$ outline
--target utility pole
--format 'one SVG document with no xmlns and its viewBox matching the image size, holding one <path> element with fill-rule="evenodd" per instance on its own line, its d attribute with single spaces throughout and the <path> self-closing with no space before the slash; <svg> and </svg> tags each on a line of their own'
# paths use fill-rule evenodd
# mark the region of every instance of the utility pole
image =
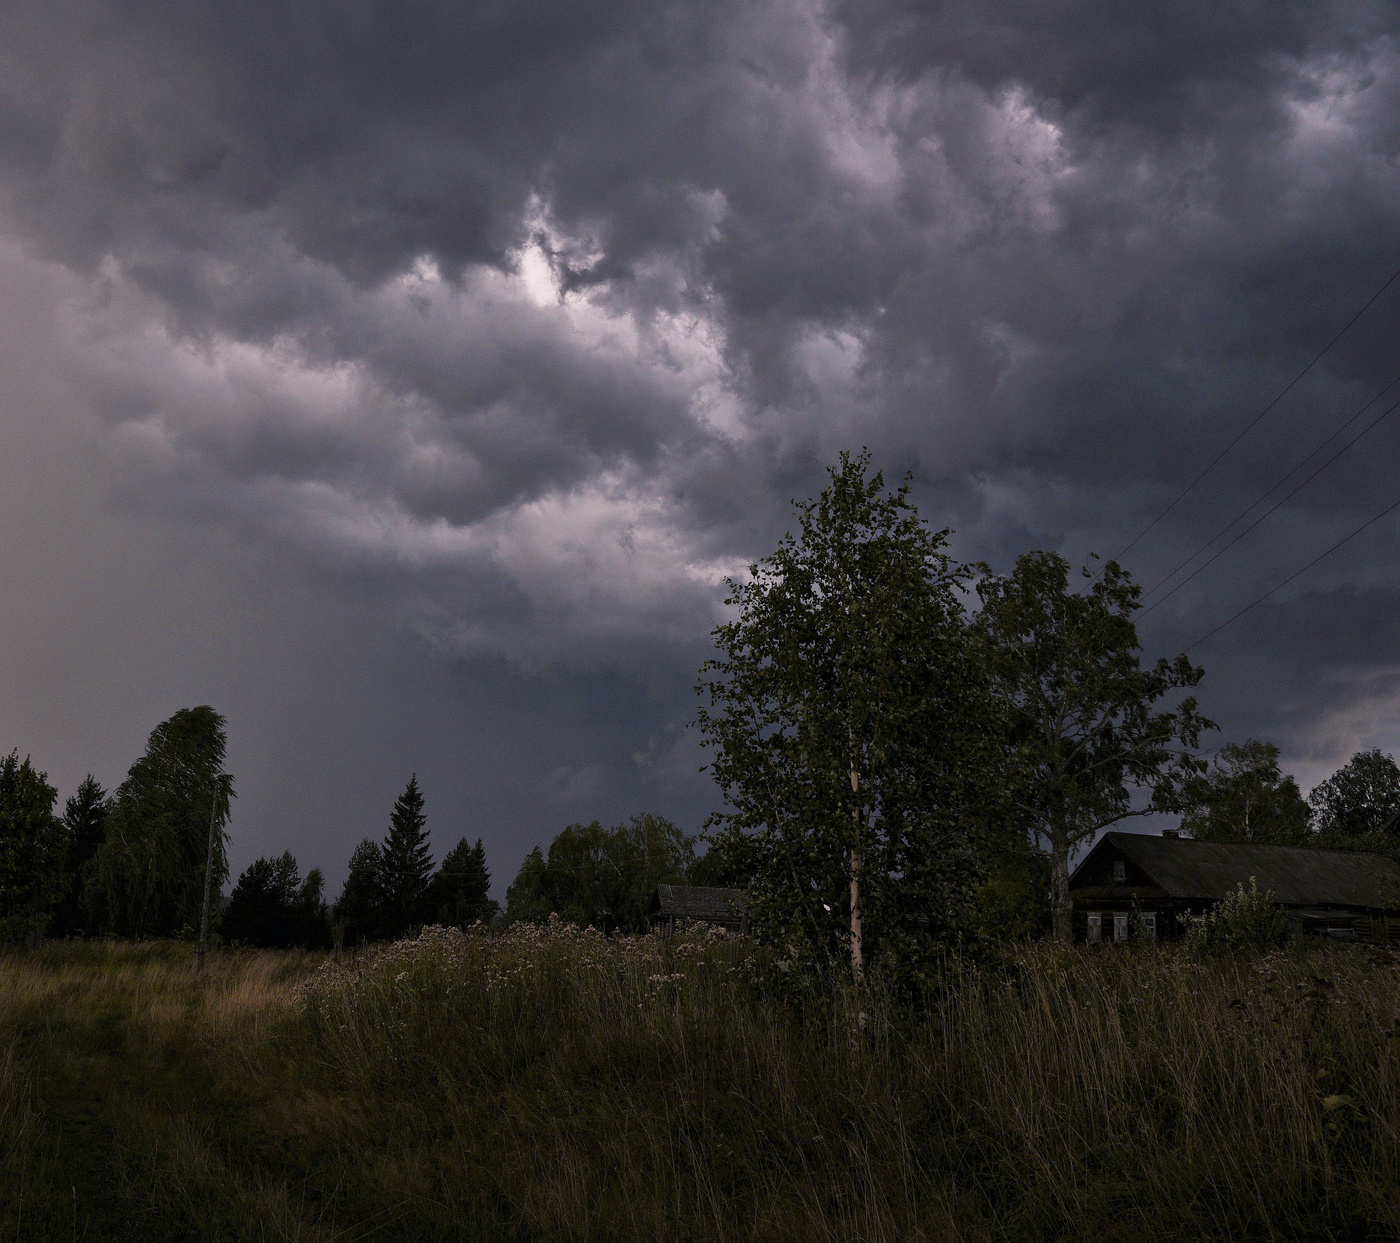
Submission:
<svg viewBox="0 0 1400 1243">
<path fill-rule="evenodd" d="M 202 970 L 207 944 L 213 858 L 218 804 L 218 779 L 216 775 L 211 790 L 211 813 L 208 840 L 200 930 L 196 954 L 196 967 L 197 973 Z"/>
</svg>

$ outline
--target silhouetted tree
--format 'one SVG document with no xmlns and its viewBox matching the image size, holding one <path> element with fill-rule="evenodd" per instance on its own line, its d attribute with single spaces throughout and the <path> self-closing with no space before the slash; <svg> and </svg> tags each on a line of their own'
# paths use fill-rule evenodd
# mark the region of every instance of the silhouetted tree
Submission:
<svg viewBox="0 0 1400 1243">
<path fill-rule="evenodd" d="M 28 756 L 21 762 L 14 750 L 0 761 L 0 939 L 20 939 L 31 931 L 42 933 L 48 930 L 54 911 L 64 895 L 66 884 L 66 835 L 61 821 L 53 814 L 58 791 L 48 784 L 46 773 L 36 770 Z"/>
<path fill-rule="evenodd" d="M 90 872 L 92 861 L 103 840 L 108 807 L 106 792 L 93 776 L 88 775 L 66 802 L 63 820 L 67 843 L 66 890 L 56 916 L 55 931 L 70 934 L 88 930 L 89 924 L 83 913 L 81 901 L 83 886 Z"/>
<path fill-rule="evenodd" d="M 319 869 L 312 869 L 305 881 L 300 880 L 297 862 L 289 851 L 274 859 L 258 858 L 243 872 L 233 890 L 222 916 L 219 930 L 226 941 L 271 948 L 286 948 L 293 945 L 319 949 L 330 943 L 328 917 L 323 895 L 323 881 Z"/>
<path fill-rule="evenodd" d="M 301 882 L 295 899 L 292 944 L 312 949 L 330 948 L 332 940 L 329 908 L 325 898 L 325 887 L 323 874 L 319 868 L 312 868 Z"/>
<path fill-rule="evenodd" d="M 491 880 L 486 864 L 484 848 L 480 839 L 472 846 L 465 837 L 445 856 L 429 885 L 426 904 L 432 920 L 439 924 L 465 928 L 479 921 L 490 923 L 499 913 L 499 905 L 489 897 Z"/>
<path fill-rule="evenodd" d="M 427 911 L 426 900 L 429 881 L 432 874 L 432 863 L 422 795 L 414 774 L 393 808 L 390 831 L 381 848 L 381 877 L 383 934 L 391 938 L 401 936 L 424 921 Z"/>
<path fill-rule="evenodd" d="M 93 858 L 82 900 L 88 916 L 99 928 L 125 936 L 193 936 L 199 927 L 211 813 L 217 822 L 212 877 L 215 894 L 227 879 L 226 826 L 233 789 L 233 777 L 221 772 L 226 750 L 225 718 L 208 705 L 179 711 L 152 731 L 144 755 L 136 761 L 110 802 L 103 840 Z"/>
<path fill-rule="evenodd" d="M 382 852 L 378 842 L 365 838 L 354 850 L 349 861 L 348 875 L 341 893 L 332 910 L 332 920 L 343 928 L 345 944 L 359 944 L 382 936 L 381 928 L 383 924 L 382 867 Z"/>
<path fill-rule="evenodd" d="M 555 909 L 548 881 L 548 866 L 543 852 L 538 844 L 527 853 L 517 874 L 507 891 L 506 920 L 510 922 L 543 923 Z"/>
<path fill-rule="evenodd" d="M 1311 792 L 1309 798 L 1317 844 L 1326 847 L 1371 851 L 1400 857 L 1400 768 L 1391 756 L 1376 749 L 1357 753 L 1349 762 Z"/>
<path fill-rule="evenodd" d="M 526 858 L 507 894 L 507 920 L 540 922 L 554 912 L 566 921 L 607 931 L 644 931 L 650 897 L 658 883 L 687 881 L 695 864 L 693 840 L 666 818 L 643 813 L 609 830 L 596 821 L 568 826 L 551 842 L 547 857 L 537 846 Z"/>
<path fill-rule="evenodd" d="M 1194 838 L 1205 841 L 1258 842 L 1289 845 L 1309 845 L 1313 839 L 1309 824 L 1309 809 L 1294 779 L 1280 771 L 1278 746 L 1268 742 L 1251 740 L 1222 747 L 1210 771 L 1184 782 L 1182 830 Z"/>
<path fill-rule="evenodd" d="M 296 892 L 297 870 L 295 861 L 288 851 L 279 859 L 257 858 L 241 874 L 231 893 L 220 922 L 220 932 L 225 941 L 264 947 L 286 948 L 291 942 L 292 905 Z"/>
</svg>

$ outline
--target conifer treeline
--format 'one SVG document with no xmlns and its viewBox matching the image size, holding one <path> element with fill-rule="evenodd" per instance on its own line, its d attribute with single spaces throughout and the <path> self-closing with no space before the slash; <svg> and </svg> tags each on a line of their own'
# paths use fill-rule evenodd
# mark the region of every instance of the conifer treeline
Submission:
<svg viewBox="0 0 1400 1243">
<path fill-rule="evenodd" d="M 542 922 L 551 915 L 611 932 L 644 929 L 648 898 L 660 882 L 745 885 L 750 878 L 720 849 L 697 856 L 696 840 L 662 817 L 645 813 L 609 829 L 596 821 L 566 826 L 549 845 L 529 851 L 507 893 L 504 912 L 490 896 L 491 878 L 482 841 L 463 838 L 433 867 L 423 793 L 414 774 L 394 805 L 384 841 L 364 840 L 353 850 L 343 891 L 331 906 L 320 868 L 302 876 L 292 852 L 256 860 L 241 873 L 215 925 L 225 943 L 320 948 L 400 937 L 428 923 L 467 927 L 479 921 Z M 28 756 L 0 756 L 0 940 L 18 940 L 35 932 L 51 935 L 190 936 L 197 926 L 209 817 L 216 816 L 215 893 L 227 879 L 225 822 L 233 779 L 222 771 L 225 720 L 210 707 L 183 710 L 157 727 L 123 784 L 110 796 L 93 776 L 85 777 L 57 815 L 58 792 Z M 1365 850 L 1400 857 L 1400 765 L 1378 749 L 1360 752 L 1304 799 L 1294 779 L 1281 771 L 1277 746 L 1251 739 L 1223 747 L 1214 765 L 1189 790 L 1182 831 L 1206 841 L 1259 841 Z M 997 872 L 980 891 L 976 928 L 991 935 L 1029 936 L 1044 931 L 1047 916 L 1043 873 Z"/>
<path fill-rule="evenodd" d="M 17 750 L 0 760 L 0 938 L 13 939 L 44 933 L 65 935 L 105 933 L 134 938 L 192 935 L 199 922 L 211 822 L 214 829 L 212 886 L 219 893 L 227 877 L 225 828 L 234 791 L 231 777 L 222 771 L 226 745 L 225 720 L 213 708 L 206 705 L 179 711 L 152 731 L 144 753 L 131 767 L 125 780 L 111 796 L 89 775 L 67 801 L 62 817 L 56 814 L 57 791 L 27 755 L 21 762 Z"/>
<path fill-rule="evenodd" d="M 213 891 L 221 895 L 228 877 L 226 825 L 234 792 L 232 776 L 222 771 L 226 747 L 225 718 L 208 706 L 182 710 L 157 726 L 124 782 L 110 796 L 93 776 L 87 776 L 57 815 L 58 792 L 29 756 L 0 756 L 0 941 L 36 936 L 192 937 L 198 925 L 211 817 L 214 821 Z M 343 891 L 331 906 L 319 867 L 302 874 L 292 852 L 253 860 L 218 907 L 214 927 L 224 943 L 317 948 L 397 938 L 430 923 L 463 927 L 499 919 L 483 843 L 462 838 L 435 867 L 431 852 L 424 795 L 414 774 L 392 808 L 384 840 L 365 839 L 353 850 Z M 569 825 L 545 850 L 532 849 L 509 891 L 506 919 L 543 921 L 555 912 L 574 922 L 630 931 L 644 928 L 647 898 L 659 882 L 710 879 L 690 837 L 661 816 L 641 815 L 609 830 L 598 823 Z"/>
<path fill-rule="evenodd" d="M 495 919 L 500 908 L 489 896 L 490 877 L 481 840 L 471 843 L 464 837 L 445 855 L 439 868 L 433 869 L 423 797 L 414 774 L 392 809 L 389 832 L 382 844 L 366 838 L 352 852 L 346 883 L 332 913 L 334 932 L 348 944 L 399 937 L 429 923 L 462 927 Z"/>
</svg>

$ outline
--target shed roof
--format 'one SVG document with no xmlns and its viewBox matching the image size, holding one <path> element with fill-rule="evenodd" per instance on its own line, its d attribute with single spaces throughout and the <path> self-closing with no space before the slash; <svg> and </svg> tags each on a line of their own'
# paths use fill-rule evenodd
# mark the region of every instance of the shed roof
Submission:
<svg viewBox="0 0 1400 1243">
<path fill-rule="evenodd" d="M 705 886 L 660 884 L 651 903 L 653 915 L 670 916 L 681 919 L 738 921 L 742 920 L 747 903 L 745 890 Z"/>
<path fill-rule="evenodd" d="M 1220 901 L 1253 876 L 1260 890 L 1270 892 L 1276 901 L 1287 906 L 1344 906 L 1375 909 L 1400 910 L 1400 866 L 1382 855 L 1257 843 L 1220 843 L 1110 831 L 1100 840 L 1071 877 L 1071 890 L 1093 873 L 1084 871 L 1099 851 L 1115 848 L 1137 865 L 1166 896 L 1185 900 Z"/>
</svg>

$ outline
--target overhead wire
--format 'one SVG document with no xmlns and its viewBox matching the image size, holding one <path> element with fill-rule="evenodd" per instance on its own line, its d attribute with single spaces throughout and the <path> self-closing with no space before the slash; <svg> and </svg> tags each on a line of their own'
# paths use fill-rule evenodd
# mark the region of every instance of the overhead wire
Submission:
<svg viewBox="0 0 1400 1243">
<path fill-rule="evenodd" d="M 1291 490 L 1167 592 L 1142 609 L 1143 616 L 1169 599 L 1193 580 L 1345 454 L 1400 406 L 1398 399 Z M 1346 431 L 1355 421 L 1400 381 L 1398 374 L 1356 412 L 1345 424 L 1330 435 L 1226 525 L 1144 593 L 1144 597 L 1150 597 L 1245 517 L 1331 442 Z"/>
<path fill-rule="evenodd" d="M 1400 276 L 1398 267 L 1308 363 L 1253 418 L 1170 503 L 1109 560 L 1117 561 L 1135 546 L 1161 522 L 1248 434 L 1312 369 Z M 1101 566 L 1081 590 L 1086 590 L 1102 572 Z"/>
<path fill-rule="evenodd" d="M 1345 536 L 1298 570 L 1207 633 L 1183 649 L 1188 652 L 1208 640 L 1283 588 L 1355 537 L 1400 507 L 1400 500 L 1396 500 L 1386 508 Z"/>
</svg>

